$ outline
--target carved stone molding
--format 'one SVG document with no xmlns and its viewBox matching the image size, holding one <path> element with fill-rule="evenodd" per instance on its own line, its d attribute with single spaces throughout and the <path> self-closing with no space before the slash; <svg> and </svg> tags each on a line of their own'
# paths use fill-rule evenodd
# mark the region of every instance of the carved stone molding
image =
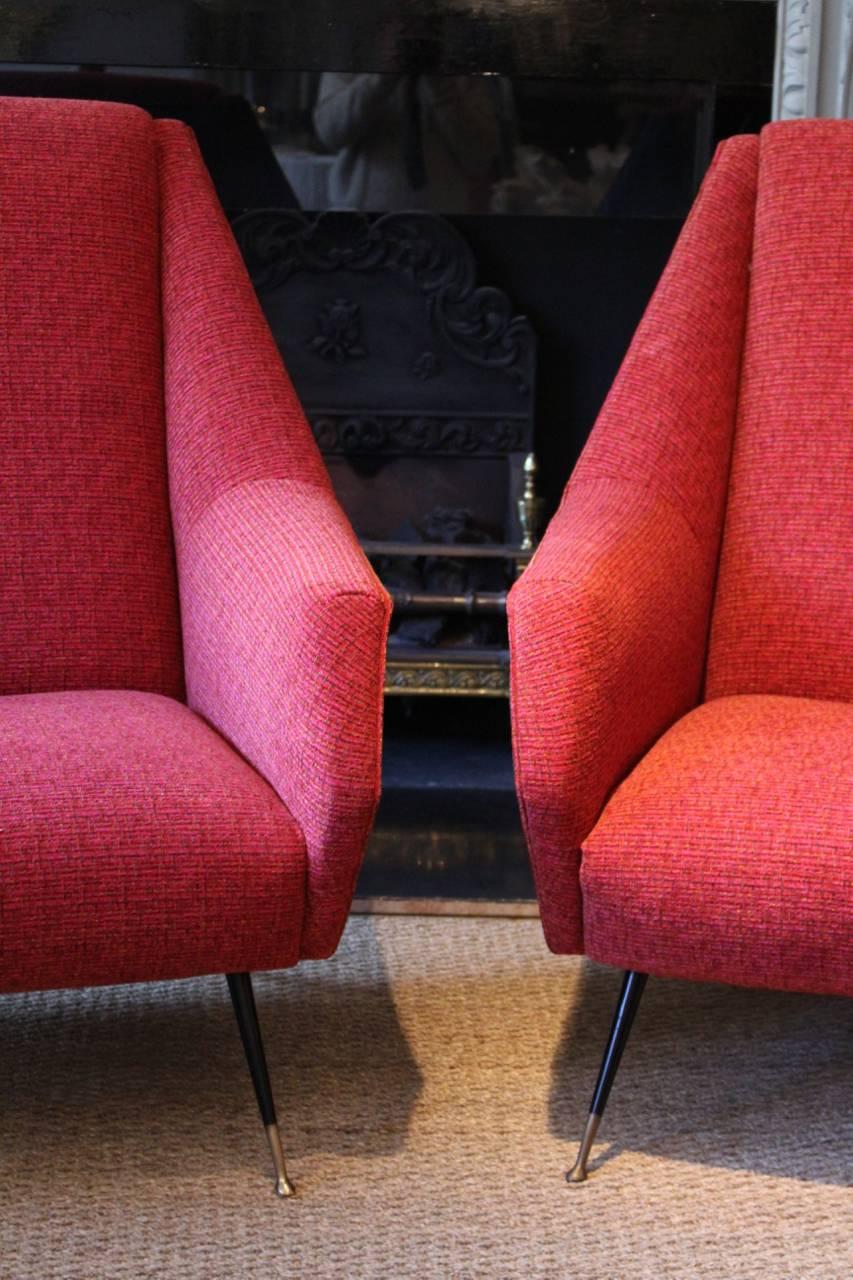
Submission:
<svg viewBox="0 0 853 1280">
<path fill-rule="evenodd" d="M 360 273 L 388 271 L 423 297 L 435 332 L 466 362 L 505 374 L 525 400 L 531 398 L 534 336 L 526 318 L 514 315 L 508 298 L 500 289 L 476 285 L 476 264 L 467 243 L 446 220 L 431 214 L 388 214 L 375 219 L 352 213 L 328 212 L 311 219 L 294 210 L 256 210 L 236 218 L 232 227 L 256 288 L 261 295 L 281 287 L 298 271 L 331 276 L 342 269 Z M 440 365 L 436 353 L 425 353 L 412 375 L 422 379 L 433 376 Z"/>
<path fill-rule="evenodd" d="M 794 119 L 819 116 L 841 118 L 853 116 L 853 88 L 850 83 L 853 72 L 853 0 L 778 0 L 776 56 L 774 74 L 773 119 Z"/>
<path fill-rule="evenodd" d="M 311 428 L 323 454 L 369 454 L 397 456 L 423 453 L 433 455 L 457 456 L 484 455 L 502 456 L 523 449 L 526 430 L 525 420 L 514 420 L 356 414 L 325 414 L 312 417 Z"/>
</svg>

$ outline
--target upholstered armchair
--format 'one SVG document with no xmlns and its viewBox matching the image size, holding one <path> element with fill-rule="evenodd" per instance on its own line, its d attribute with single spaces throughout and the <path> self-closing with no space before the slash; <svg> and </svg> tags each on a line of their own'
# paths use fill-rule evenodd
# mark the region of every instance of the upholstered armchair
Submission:
<svg viewBox="0 0 853 1280">
<path fill-rule="evenodd" d="M 0 992 L 226 974 L 276 1168 L 277 1191 L 289 1190 L 249 974 L 331 955 L 341 934 L 378 792 L 383 653 L 390 606 L 342 515 L 188 128 L 119 104 L 0 99 L 3 326 L 0 524 Z"/>
<path fill-rule="evenodd" d="M 568 1177 L 580 1182 L 647 974 L 818 993 L 853 994 L 853 220 L 853 122 L 810 121 L 774 125 L 722 145 L 544 540 L 510 599 L 513 728 L 517 781 L 547 941 L 556 953 L 582 953 L 627 971 L 577 1163 Z"/>
</svg>

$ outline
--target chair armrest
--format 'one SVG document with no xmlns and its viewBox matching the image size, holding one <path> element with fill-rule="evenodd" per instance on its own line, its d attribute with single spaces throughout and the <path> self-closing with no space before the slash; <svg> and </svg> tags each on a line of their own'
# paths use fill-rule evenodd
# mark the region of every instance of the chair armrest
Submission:
<svg viewBox="0 0 853 1280">
<path fill-rule="evenodd" d="M 179 561 L 188 704 L 210 721 L 273 786 L 303 830 L 307 854 L 307 908 L 301 948 L 304 957 L 318 958 L 333 953 L 345 923 L 380 790 L 381 721 L 386 637 L 391 604 L 363 557 L 348 523 L 329 492 L 301 482 L 256 481 L 228 491 L 203 513 L 184 540 Z"/>
<path fill-rule="evenodd" d="M 757 138 L 738 138 L 722 145 L 568 486 L 561 506 L 532 562 L 509 596 L 514 746 L 517 784 L 548 944 L 556 951 L 582 951 L 582 909 L 579 880 L 580 850 L 610 792 L 667 727 L 697 703 L 701 693 L 734 430 L 747 302 L 757 166 Z"/>
<path fill-rule="evenodd" d="M 578 879 L 581 845 L 595 823 L 608 794 L 659 735 L 698 701 L 704 665 L 712 578 L 701 544 L 676 508 L 645 490 L 632 491 L 620 482 L 601 481 L 578 487 L 552 523 L 538 553 L 509 596 L 513 733 L 516 781 L 547 939 L 556 951 L 582 950 L 582 919 Z"/>
<path fill-rule="evenodd" d="M 190 131 L 174 121 L 156 121 L 160 155 L 165 396 L 170 492 L 180 591 L 188 704 L 212 723 L 274 787 L 303 831 L 307 854 L 307 906 L 301 953 L 312 958 L 332 954 L 343 927 L 379 791 L 379 760 L 385 641 L 391 606 L 334 497 L 328 475 L 266 323 Z"/>
</svg>

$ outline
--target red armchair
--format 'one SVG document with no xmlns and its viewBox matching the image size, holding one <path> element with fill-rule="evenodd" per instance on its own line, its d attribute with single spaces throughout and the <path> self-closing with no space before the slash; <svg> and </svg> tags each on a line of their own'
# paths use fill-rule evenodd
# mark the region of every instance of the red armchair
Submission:
<svg viewBox="0 0 853 1280">
<path fill-rule="evenodd" d="M 760 137 L 737 137 L 722 145 L 542 545 L 510 597 L 513 726 L 517 782 L 547 941 L 555 952 L 581 952 L 627 972 L 572 1181 L 583 1181 L 590 1149 L 647 975 L 853 995 L 853 203 L 853 122 L 812 121 L 769 126 Z"/>
<path fill-rule="evenodd" d="M 332 954 L 342 931 L 378 793 L 383 654 L 390 606 L 342 515 L 188 128 L 121 105 L 0 99 L 4 306 L 0 536 L 0 992 L 226 973 L 276 1167 L 278 1192 L 289 1190 L 248 974 Z"/>
</svg>

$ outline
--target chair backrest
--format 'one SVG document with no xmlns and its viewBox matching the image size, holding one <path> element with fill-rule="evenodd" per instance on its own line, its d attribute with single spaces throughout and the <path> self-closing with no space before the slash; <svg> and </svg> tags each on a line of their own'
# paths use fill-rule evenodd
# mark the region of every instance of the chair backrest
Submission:
<svg viewBox="0 0 853 1280">
<path fill-rule="evenodd" d="M 92 687 L 130 687 L 181 696 L 183 687 L 178 600 L 168 500 L 162 377 L 158 169 L 153 123 L 143 111 L 125 105 L 11 98 L 0 99 L 0 284 L 3 300 L 0 402 L 0 694 Z"/>
<path fill-rule="evenodd" d="M 748 319 L 727 512 L 710 644 L 706 695 L 765 693 L 839 699 L 853 699 L 853 197 L 853 121 L 812 120 L 768 126 L 762 133 Z"/>
</svg>

